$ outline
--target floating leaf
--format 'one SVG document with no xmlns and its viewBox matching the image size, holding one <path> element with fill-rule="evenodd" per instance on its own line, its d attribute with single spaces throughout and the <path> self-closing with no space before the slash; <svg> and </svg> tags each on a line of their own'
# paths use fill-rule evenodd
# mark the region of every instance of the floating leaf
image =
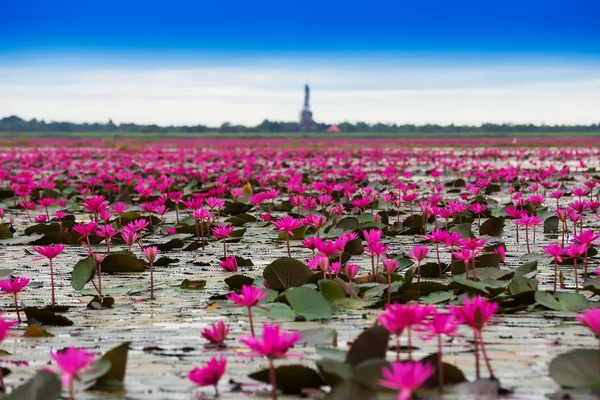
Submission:
<svg viewBox="0 0 600 400">
<path fill-rule="evenodd" d="M 25 236 L 19 236 L 8 239 L 0 240 L 0 245 L 20 245 L 32 243 L 42 238 L 44 236 L 41 234 L 31 234 L 33 235 Z"/>
<path fill-rule="evenodd" d="M 345 293 L 343 288 L 337 283 L 331 280 L 324 279 L 317 282 L 321 293 L 329 302 L 333 302 L 339 299 L 345 298 Z"/>
<path fill-rule="evenodd" d="M 73 270 L 71 280 L 71 285 L 74 289 L 78 291 L 82 290 L 89 281 L 93 278 L 96 266 L 95 262 L 91 256 L 89 256 L 81 260 L 76 263 Z"/>
<path fill-rule="evenodd" d="M 358 220 L 354 217 L 347 217 L 340 219 L 340 221 L 336 224 L 336 228 L 341 230 L 345 232 L 346 231 L 355 231 L 359 229 L 360 225 Z"/>
<path fill-rule="evenodd" d="M 274 261 L 265 268 L 263 272 L 263 276 L 269 288 L 275 290 L 281 290 L 294 287 L 298 287 L 316 280 L 314 274 L 307 265 L 297 260 L 290 258 L 281 258 Z"/>
<path fill-rule="evenodd" d="M 288 290 L 284 293 L 286 298 L 291 307 L 297 315 L 300 315 L 309 320 L 327 319 L 332 317 L 332 309 L 330 304 L 322 294 L 316 291 L 306 287 L 297 287 Z"/>
<path fill-rule="evenodd" d="M 587 309 L 590 305 L 589 301 L 581 294 L 569 292 L 559 292 L 553 295 L 548 292 L 538 292 L 535 293 L 535 299 L 536 303 L 552 310 L 561 311 L 578 312 Z"/>
<path fill-rule="evenodd" d="M 289 234 L 289 239 L 290 241 L 295 240 L 300 240 L 304 239 L 306 232 L 307 227 L 303 225 L 303 226 L 300 227 L 292 230 L 294 236 L 290 235 Z M 287 236 L 288 236 L 287 232 L 283 231 L 278 231 L 278 240 L 287 240 Z"/>
<path fill-rule="evenodd" d="M 100 300 L 98 296 L 94 296 L 92 300 L 87 304 L 87 308 L 90 309 L 102 309 L 111 308 L 114 304 L 115 301 L 113 297 L 108 296 L 104 296 L 102 300 L 102 307 L 100 307 Z"/>
<path fill-rule="evenodd" d="M 532 261 L 524 264 L 518 267 L 515 271 L 515 276 L 523 276 L 533 272 L 537 270 L 538 265 L 537 261 Z"/>
<path fill-rule="evenodd" d="M 587 389 L 600 387 L 600 352 L 596 349 L 577 349 L 564 354 L 559 355 L 552 360 L 549 367 L 550 376 L 561 386 L 571 388 L 585 388 Z"/>
<path fill-rule="evenodd" d="M 318 373 L 312 369 L 302 365 L 283 365 L 285 366 L 280 366 L 275 369 L 275 375 L 277 386 L 284 394 L 295 395 L 301 394 L 304 389 L 317 389 L 326 384 Z M 266 383 L 270 383 L 269 369 L 266 369 L 250 374 L 249 377 L 255 380 Z"/>
<path fill-rule="evenodd" d="M 472 232 L 472 223 L 463 223 L 461 224 L 455 225 L 448 230 L 451 232 L 456 232 L 460 233 L 463 237 L 467 238 L 471 238 L 475 237 L 473 233 Z"/>
<path fill-rule="evenodd" d="M 247 223 L 255 222 L 257 220 L 256 217 L 246 213 L 240 213 L 224 221 L 227 223 L 229 223 L 237 227 L 242 226 Z"/>
<path fill-rule="evenodd" d="M 144 272 L 145 270 L 141 260 L 136 257 L 131 253 L 127 252 L 123 252 L 121 253 L 113 253 L 105 257 L 102 263 L 102 272 L 112 273 L 121 272 Z"/>
<path fill-rule="evenodd" d="M 347 380 L 342 382 L 338 384 L 329 392 L 325 398 L 325 400 L 375 400 L 377 397 L 377 393 L 371 389 L 357 382 L 351 380 Z"/>
<path fill-rule="evenodd" d="M 101 359 L 110 362 L 110 370 L 104 375 L 97 380 L 97 385 L 101 384 L 117 382 L 122 382 L 125 378 L 129 348 L 130 346 L 130 342 L 126 342 L 108 351 Z"/>
<path fill-rule="evenodd" d="M 62 387 L 60 378 L 54 373 L 42 370 L 36 374 L 33 378 L 17 388 L 12 393 L 2 398 L 6 400 L 56 400 L 61 397 Z"/>
<path fill-rule="evenodd" d="M 427 297 L 421 299 L 421 302 L 425 304 L 438 304 L 443 303 L 452 299 L 455 298 L 454 292 L 452 290 L 448 291 L 439 291 L 430 293 Z"/>
<path fill-rule="evenodd" d="M 25 307 L 23 311 L 24 311 L 28 319 L 28 323 L 34 323 L 40 325 L 63 326 L 69 326 L 73 325 L 73 322 L 67 318 L 45 309 L 41 309 L 36 307 Z"/>
<path fill-rule="evenodd" d="M 355 239 L 346 243 L 345 247 L 344 248 L 344 252 L 346 252 L 352 255 L 359 255 L 363 253 L 364 253 L 364 247 L 362 243 L 361 239 Z"/>
<path fill-rule="evenodd" d="M 45 235 L 47 234 L 60 231 L 60 223 L 51 223 L 47 224 L 43 222 L 42 224 L 38 224 L 27 227 L 24 231 L 24 235 L 39 234 Z M 0 225 L 0 229 L 5 226 L 4 225 Z M 12 237 L 12 233 L 11 235 L 10 237 Z"/>
<path fill-rule="evenodd" d="M 546 233 L 558 233 L 559 231 L 559 218 L 556 216 L 550 216 L 544 221 L 543 228 L 543 232 Z"/>
<path fill-rule="evenodd" d="M 180 239 L 171 239 L 171 240 L 165 243 L 157 244 L 157 246 L 158 250 L 163 251 L 169 251 L 174 249 L 178 249 L 184 247 L 185 243 Z"/>
<path fill-rule="evenodd" d="M 165 257 L 160 257 L 159 259 L 155 261 L 153 265 L 156 267 L 166 266 L 170 264 L 173 264 L 179 262 L 179 259 L 175 258 Z"/>
<path fill-rule="evenodd" d="M 358 382 L 374 391 L 382 390 L 379 384 L 379 380 L 382 379 L 382 368 L 389 367 L 390 363 L 384 359 L 369 359 L 357 365 L 353 368 L 352 379 Z"/>
<path fill-rule="evenodd" d="M 242 286 L 245 285 L 251 285 L 254 283 L 254 279 L 250 277 L 243 275 L 239 274 L 235 274 L 225 279 L 224 281 L 228 286 L 230 290 L 237 291 L 241 290 Z"/>
<path fill-rule="evenodd" d="M 501 217 L 489 217 L 485 222 L 481 224 L 479 231 L 479 235 L 487 235 L 495 237 L 501 236 L 504 226 L 505 222 L 505 218 Z"/>
<path fill-rule="evenodd" d="M 351 346 L 347 354 L 346 361 L 350 365 L 355 366 L 367 360 L 374 359 L 385 359 L 388 346 L 389 336 L 389 332 L 383 327 L 379 325 L 375 325 L 360 334 Z"/>
<path fill-rule="evenodd" d="M 314 346 L 325 345 L 335 347 L 337 347 L 337 337 L 338 335 L 336 330 L 332 328 L 319 328 L 307 329 L 299 331 L 303 337 L 299 343 Z"/>
<path fill-rule="evenodd" d="M 458 384 L 466 381 L 464 374 L 459 368 L 451 364 L 443 362 L 443 381 L 444 385 Z M 439 371 L 438 367 L 439 363 L 439 353 L 434 353 L 422 359 L 421 362 L 429 364 L 435 368 L 434 374 L 424 383 L 425 387 L 439 387 Z"/>
<path fill-rule="evenodd" d="M 254 315 L 263 315 L 270 319 L 277 321 L 295 321 L 296 315 L 292 309 L 285 303 L 273 302 L 275 303 L 263 304 L 260 308 L 256 308 L 252 311 Z"/>
<path fill-rule="evenodd" d="M 195 290 L 199 290 L 203 289 L 206 285 L 206 280 L 194 280 L 184 279 L 179 286 L 182 289 Z"/>
<path fill-rule="evenodd" d="M 586 280 L 584 284 L 584 290 L 588 290 L 593 292 L 594 294 L 599 295 L 600 295 L 600 277 L 597 277 Z"/>
<path fill-rule="evenodd" d="M 23 336 L 26 337 L 52 337 L 56 336 L 50 333 L 45 330 L 41 329 L 38 325 L 34 324 L 30 324 L 25 331 Z"/>
</svg>

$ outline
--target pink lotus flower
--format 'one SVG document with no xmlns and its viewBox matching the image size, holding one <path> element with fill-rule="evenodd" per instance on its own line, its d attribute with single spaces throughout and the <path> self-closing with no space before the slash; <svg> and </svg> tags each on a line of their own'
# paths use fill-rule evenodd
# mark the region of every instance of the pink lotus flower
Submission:
<svg viewBox="0 0 600 400">
<path fill-rule="evenodd" d="M 196 367 L 188 373 L 188 379 L 190 380 L 199 386 L 213 386 L 215 389 L 215 396 L 219 397 L 218 383 L 226 371 L 227 360 L 222 356 L 219 358 L 213 357 L 204 367 Z"/>
<path fill-rule="evenodd" d="M 259 339 L 253 335 L 240 339 L 241 342 L 246 345 L 258 355 L 260 356 L 264 356 L 270 359 L 277 358 L 285 358 L 288 350 L 296 344 L 303 336 L 298 332 L 294 332 L 290 333 L 285 331 L 281 331 L 278 324 L 263 323 L 263 334 L 261 339 Z"/>
<path fill-rule="evenodd" d="M 151 283 L 151 290 L 150 299 L 154 301 L 154 280 L 153 275 L 154 269 L 153 264 L 156 259 L 158 254 L 158 250 L 156 246 L 154 246 L 144 247 L 143 252 L 146 258 L 149 263 Z"/>
<path fill-rule="evenodd" d="M 0 314 L 0 343 L 2 342 L 8 337 L 9 331 L 11 328 L 18 324 L 16 321 L 11 321 L 5 320 Z M 0 390 L 4 393 L 6 388 L 5 388 L 2 370 L 0 368 Z"/>
<path fill-rule="evenodd" d="M 428 252 L 428 248 L 424 246 L 417 245 L 406 253 L 411 258 L 417 261 L 417 270 L 418 290 L 420 296 L 420 287 L 421 267 L 421 263 L 423 259 L 427 256 Z"/>
<path fill-rule="evenodd" d="M 419 262 L 420 262 L 425 259 L 428 253 L 428 248 L 424 246 L 416 245 L 415 247 L 407 252 L 407 255 L 411 258 Z"/>
<path fill-rule="evenodd" d="M 229 332 L 229 326 L 222 321 L 212 324 L 209 328 L 204 328 L 202 332 L 201 331 L 201 336 L 212 344 L 216 345 L 223 346 Z"/>
<path fill-rule="evenodd" d="M 356 264 L 346 264 L 345 267 L 345 273 L 349 281 L 352 282 L 357 274 L 360 268 L 360 266 Z"/>
<path fill-rule="evenodd" d="M 291 258 L 290 243 L 289 244 L 290 236 L 294 238 L 294 234 L 293 230 L 297 229 L 303 226 L 302 222 L 299 221 L 290 216 L 288 216 L 277 221 L 272 222 L 278 230 L 278 231 L 282 231 L 286 232 L 286 242 L 288 257 Z"/>
<path fill-rule="evenodd" d="M 382 231 L 378 229 L 371 229 L 369 230 L 363 230 L 363 236 L 367 243 L 370 244 L 379 242 L 382 236 Z"/>
<path fill-rule="evenodd" d="M 413 304 L 409 303 L 404 305 L 396 303 L 392 304 L 387 303 L 385 311 L 378 316 L 378 321 L 392 334 L 396 335 L 396 341 L 397 359 L 399 359 L 399 353 L 400 349 L 399 342 L 399 336 L 407 329 L 409 358 L 412 358 L 411 331 L 413 327 L 422 324 L 426 317 L 432 313 L 435 308 L 428 306 L 421 306 L 418 304 Z"/>
<path fill-rule="evenodd" d="M 588 249 L 588 245 L 574 243 L 565 248 L 564 254 L 573 259 L 575 276 L 575 280 L 576 292 L 579 293 L 579 275 L 578 271 L 577 258 L 584 254 Z"/>
<path fill-rule="evenodd" d="M 14 277 L 11 281 L 11 279 L 0 280 L 0 290 L 6 293 L 12 293 L 14 301 L 16 311 L 19 323 L 22 322 L 20 317 L 18 304 L 17 293 L 21 291 L 24 287 L 28 285 L 31 279 L 27 277 Z"/>
<path fill-rule="evenodd" d="M 252 312 L 251 308 L 258 305 L 262 301 L 268 297 L 269 295 L 268 291 L 263 292 L 261 288 L 251 285 L 242 285 L 242 287 L 239 294 L 234 292 L 230 292 L 227 296 L 227 298 L 240 306 L 248 308 L 249 322 L 252 335 L 254 335 L 253 321 L 252 316 Z"/>
<path fill-rule="evenodd" d="M 424 384 L 433 374 L 435 370 L 431 365 L 418 362 L 395 362 L 391 364 L 391 368 L 383 367 L 381 371 L 384 379 L 378 381 L 379 385 L 389 389 L 399 391 L 397 400 L 411 400 L 414 392 Z"/>
<path fill-rule="evenodd" d="M 6 293 L 17 293 L 21 291 L 30 282 L 30 278 L 26 277 L 14 277 L 11 281 L 11 279 L 0 280 L 0 290 Z"/>
<path fill-rule="evenodd" d="M 583 314 L 577 316 L 577 320 L 592 331 L 597 337 L 600 337 L 600 308 L 594 308 L 586 310 Z"/>
<path fill-rule="evenodd" d="M 552 243 L 541 249 L 545 254 L 554 259 L 554 291 L 555 293 L 557 288 L 558 272 L 558 268 L 557 263 L 563 261 L 562 255 L 565 254 L 565 249 L 558 243 Z"/>
<path fill-rule="evenodd" d="M 80 373 L 88 367 L 94 362 L 94 355 L 86 350 L 70 347 L 60 351 L 51 353 L 50 356 L 56 364 L 59 369 L 63 386 L 70 389 L 69 390 L 71 398 L 72 400 L 74 391 L 73 387 L 75 381 L 80 379 Z"/>
<path fill-rule="evenodd" d="M 58 244 L 54 245 L 42 246 L 34 248 L 34 251 L 47 258 L 50 260 L 57 257 L 66 247 L 64 244 Z"/>
<path fill-rule="evenodd" d="M 494 374 L 485 348 L 485 344 L 482 335 L 482 331 L 492 317 L 499 309 L 498 304 L 490 301 L 478 295 L 470 299 L 464 295 L 463 306 L 459 307 L 454 306 L 451 310 L 456 317 L 458 321 L 467 325 L 473 329 L 475 346 L 476 369 L 477 379 L 480 378 L 479 372 L 478 351 L 478 347 L 480 347 L 484 357 L 490 376 L 493 378 Z"/>
<path fill-rule="evenodd" d="M 233 257 L 228 257 L 221 261 L 220 266 L 223 269 L 228 272 L 237 272 L 238 270 L 237 260 L 235 256 L 231 256 Z"/>
<path fill-rule="evenodd" d="M 50 267 L 51 289 L 52 307 L 56 306 L 55 305 L 55 290 L 54 285 L 53 264 L 52 259 L 56 258 L 66 247 L 64 244 L 58 244 L 56 245 L 42 246 L 34 248 L 34 251 L 47 258 L 48 258 Z"/>
</svg>

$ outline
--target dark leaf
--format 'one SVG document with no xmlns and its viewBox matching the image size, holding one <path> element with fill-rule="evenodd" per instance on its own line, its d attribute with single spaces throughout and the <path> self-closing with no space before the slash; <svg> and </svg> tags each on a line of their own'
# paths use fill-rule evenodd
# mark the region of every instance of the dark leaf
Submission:
<svg viewBox="0 0 600 400">
<path fill-rule="evenodd" d="M 105 257 L 102 263 L 102 272 L 112 273 L 121 272 L 144 272 L 145 270 L 143 265 L 141 261 L 130 252 L 124 252 L 120 253 L 113 253 Z"/>
<path fill-rule="evenodd" d="M 355 239 L 346 243 L 344 250 L 346 252 L 352 255 L 359 255 L 363 253 L 364 252 L 364 248 L 361 240 L 359 239 Z"/>
<path fill-rule="evenodd" d="M 130 342 L 126 342 L 108 351 L 101 359 L 104 360 L 109 361 L 111 366 L 109 371 L 97 380 L 97 385 L 112 382 L 123 382 L 126 372 L 128 354 Z"/>
<path fill-rule="evenodd" d="M 184 279 L 179 286 L 181 289 L 198 290 L 203 289 L 206 285 L 206 280 L 194 280 Z"/>
<path fill-rule="evenodd" d="M 65 317 L 58 315 L 51 311 L 34 307 L 25 307 L 23 311 L 24 311 L 27 317 L 28 323 L 34 323 L 38 325 L 65 326 L 69 326 L 73 325 L 73 322 Z"/>
<path fill-rule="evenodd" d="M 98 296 L 94 296 L 92 300 L 87 304 L 87 308 L 90 309 L 99 309 L 111 308 L 114 304 L 115 301 L 113 297 L 108 296 L 104 296 L 102 300 L 102 308 L 100 306 L 100 301 Z"/>
<path fill-rule="evenodd" d="M 3 398 L 6 400 L 56 400 L 61 397 L 62 387 L 61 381 L 57 375 L 51 372 L 43 370 L 39 372 L 31 379 L 24 384 L 15 389 L 12 393 Z"/>
<path fill-rule="evenodd" d="M 544 221 L 543 230 L 544 233 L 558 233 L 559 231 L 559 218 L 556 216 L 550 216 Z"/>
<path fill-rule="evenodd" d="M 559 355 L 552 360 L 549 367 L 550 376 L 560 385 L 564 387 L 575 388 L 597 388 L 600 384 L 600 352 L 596 349 L 577 349 L 564 354 Z"/>
<path fill-rule="evenodd" d="M 339 299 L 345 298 L 345 293 L 343 288 L 337 283 L 331 280 L 327 279 L 323 279 L 318 282 L 319 289 L 323 296 L 331 303 L 332 303 Z"/>
<path fill-rule="evenodd" d="M 96 266 L 94 259 L 90 256 L 89 256 L 81 260 L 76 263 L 73 270 L 71 280 L 71 284 L 73 288 L 78 291 L 83 289 L 88 282 L 93 278 L 95 272 Z"/>
<path fill-rule="evenodd" d="M 377 397 L 377 393 L 374 391 L 356 382 L 352 381 L 343 381 L 335 386 L 327 395 L 324 400 L 375 400 Z"/>
<path fill-rule="evenodd" d="M 285 365 L 276 368 L 275 371 L 277 386 L 284 394 L 295 395 L 301 394 L 304 389 L 317 389 L 326 384 L 317 371 L 302 365 Z M 249 377 L 255 380 L 266 383 L 270 383 L 269 369 L 266 369 L 250 374 Z"/>
<path fill-rule="evenodd" d="M 389 336 L 389 332 L 383 327 L 379 325 L 375 325 L 360 334 L 351 346 L 347 354 L 346 362 L 352 366 L 355 366 L 367 360 L 374 359 L 385 359 L 388 346 Z"/>
<path fill-rule="evenodd" d="M 314 290 L 307 287 L 295 287 L 285 291 L 285 298 L 298 317 L 301 316 L 308 320 L 329 319 L 332 315 L 332 309 L 330 304 L 322 294 Z"/>
<path fill-rule="evenodd" d="M 34 324 L 30 324 L 26 329 L 23 336 L 26 337 L 52 337 L 56 336 L 50 333 L 45 330 L 41 329 L 38 325 Z"/>
<path fill-rule="evenodd" d="M 505 219 L 501 217 L 489 217 L 485 222 L 481 224 L 479 231 L 479 235 L 487 235 L 495 237 L 501 236 L 505 223 Z"/>
<path fill-rule="evenodd" d="M 245 285 L 252 285 L 254 281 L 254 279 L 250 277 L 243 275 L 237 274 L 229 277 L 224 280 L 224 281 L 228 286 L 230 290 L 237 291 L 241 290 L 242 286 Z"/>
<path fill-rule="evenodd" d="M 274 261 L 265 268 L 263 272 L 263 276 L 269 288 L 275 290 L 281 290 L 294 287 L 298 287 L 316 280 L 314 274 L 307 265 L 297 260 L 290 258 L 281 258 Z"/>
<path fill-rule="evenodd" d="M 443 362 L 443 381 L 444 385 L 461 383 L 466 381 L 464 374 L 459 368 L 453 365 Z M 439 371 L 438 369 L 439 353 L 434 353 L 420 360 L 424 363 L 428 363 L 435 368 L 435 372 L 424 384 L 425 387 L 439 387 Z"/>
<path fill-rule="evenodd" d="M 245 213 L 240 213 L 224 221 L 227 223 L 229 223 L 237 227 L 242 226 L 247 223 L 255 222 L 257 219 L 253 216 L 249 214 Z"/>
</svg>

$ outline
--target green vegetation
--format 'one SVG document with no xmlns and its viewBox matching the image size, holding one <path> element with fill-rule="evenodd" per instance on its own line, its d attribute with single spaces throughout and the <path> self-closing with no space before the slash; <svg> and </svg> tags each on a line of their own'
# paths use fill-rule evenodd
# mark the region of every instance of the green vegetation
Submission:
<svg viewBox="0 0 600 400">
<path fill-rule="evenodd" d="M 78 138 L 85 139 L 89 138 L 114 139 L 131 139 L 148 140 L 171 139 L 242 139 L 265 138 L 298 139 L 336 138 L 343 139 L 376 138 L 401 139 L 414 139 L 419 138 L 423 139 L 480 138 L 492 138 L 496 139 L 509 138 L 600 138 L 600 133 L 594 132 L 558 132 L 554 133 L 544 132 L 520 132 L 498 133 L 481 132 L 441 133 L 395 133 L 343 132 L 337 133 L 315 132 L 304 133 L 296 132 L 288 132 L 274 133 L 270 132 L 242 133 L 191 133 L 169 132 L 161 133 L 157 132 L 147 133 L 96 132 L 95 132 L 0 132 L 0 139 L 55 138 Z"/>
<path fill-rule="evenodd" d="M 527 137 L 532 138 L 555 137 L 600 137 L 600 124 L 563 126 L 538 126 L 530 124 L 521 125 L 505 124 L 483 124 L 479 126 L 460 126 L 452 125 L 444 126 L 432 124 L 420 125 L 405 124 L 401 125 L 371 124 L 360 122 L 354 124 L 346 122 L 339 124 L 340 133 L 326 133 L 329 124 L 318 124 L 315 132 L 304 133 L 299 131 L 298 122 L 275 122 L 266 120 L 256 126 L 251 127 L 226 123 L 218 127 L 210 127 L 202 125 L 188 126 L 174 126 L 140 125 L 127 123 L 115 124 L 111 121 L 105 124 L 95 123 L 48 122 L 34 119 L 27 121 L 15 116 L 0 119 L 0 137 L 7 138 L 21 137 L 88 138 L 130 138 L 149 139 L 172 138 L 311 138 L 319 137 L 346 138 L 376 137 L 389 138 L 499 138 Z"/>
</svg>

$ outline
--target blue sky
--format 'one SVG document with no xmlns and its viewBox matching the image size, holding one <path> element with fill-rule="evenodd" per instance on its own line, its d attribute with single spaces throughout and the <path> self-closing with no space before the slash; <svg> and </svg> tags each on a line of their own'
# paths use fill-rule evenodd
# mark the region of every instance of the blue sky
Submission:
<svg viewBox="0 0 600 400">
<path fill-rule="evenodd" d="M 330 122 L 355 121 L 463 123 L 474 124 L 484 122 L 587 123 L 598 121 L 600 73 L 600 3 L 592 0 L 416 1 L 209 1 L 50 1 L 9 0 L 3 1 L 0 29 L 0 110 L 29 118 L 64 119 L 79 121 L 130 121 L 144 123 L 259 123 L 262 119 L 297 120 L 305 80 L 312 85 L 315 119 Z"/>
</svg>

